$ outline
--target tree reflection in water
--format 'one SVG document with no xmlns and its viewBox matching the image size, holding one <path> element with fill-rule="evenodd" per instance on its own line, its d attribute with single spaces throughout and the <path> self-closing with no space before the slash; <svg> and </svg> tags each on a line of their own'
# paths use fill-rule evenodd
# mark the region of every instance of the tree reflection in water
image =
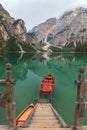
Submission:
<svg viewBox="0 0 87 130">
<path fill-rule="evenodd" d="M 21 53 L 23 54 L 19 53 L 12 53 L 1 55 L 0 56 L 0 79 L 2 79 L 6 76 L 4 75 L 5 71 L 5 64 L 9 62 L 10 63 L 12 64 L 13 78 L 17 81 L 19 79 L 23 81 L 24 79 L 25 81 L 28 71 L 29 70 L 33 72 L 38 75 L 38 74 L 43 76 L 45 73 L 49 73 L 50 72 L 52 67 L 56 68 L 57 69 L 63 67 L 65 68 L 65 63 L 66 65 L 66 66 L 71 64 L 71 65 L 73 64 L 79 67 L 80 66 L 84 65 L 86 67 L 87 65 L 86 54 L 82 54 L 68 53 L 51 53 L 49 56 L 49 54 L 45 52 L 43 53 Z M 42 71 L 40 74 L 41 69 Z M 43 71 L 43 75 L 42 73 Z"/>
</svg>

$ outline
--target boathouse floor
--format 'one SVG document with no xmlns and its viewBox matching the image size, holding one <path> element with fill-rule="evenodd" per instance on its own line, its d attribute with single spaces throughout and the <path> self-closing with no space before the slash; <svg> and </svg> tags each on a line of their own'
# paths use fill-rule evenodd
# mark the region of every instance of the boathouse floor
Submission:
<svg viewBox="0 0 87 130">
<path fill-rule="evenodd" d="M 61 119 L 59 115 L 55 115 L 54 113 L 55 111 L 51 105 L 50 103 L 39 103 L 37 104 L 32 117 L 29 122 L 29 123 L 26 128 L 24 127 L 20 127 L 16 126 L 16 128 L 10 128 L 6 125 L 0 125 L 0 130 L 74 130 L 73 127 L 67 128 L 67 126 L 64 122 L 63 120 L 59 120 Z M 87 130 L 87 126 L 83 126 L 77 129 L 78 130 Z M 65 125 L 64 126 L 64 127 L 61 126 Z"/>
<path fill-rule="evenodd" d="M 74 130 L 71 128 L 18 128 L 12 129 L 14 128 L 9 128 L 8 126 L 0 125 L 0 130 Z M 82 126 L 81 129 L 77 129 L 80 130 L 87 130 L 87 126 Z"/>
</svg>

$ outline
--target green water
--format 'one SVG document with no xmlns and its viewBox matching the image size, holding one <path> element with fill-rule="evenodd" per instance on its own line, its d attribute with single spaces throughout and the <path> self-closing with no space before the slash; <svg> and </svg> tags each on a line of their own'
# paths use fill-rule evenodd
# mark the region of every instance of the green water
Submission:
<svg viewBox="0 0 87 130">
<path fill-rule="evenodd" d="M 0 79 L 4 79 L 5 77 L 5 64 L 9 62 L 10 63 L 12 64 L 13 79 L 16 80 L 16 84 L 14 87 L 14 99 L 16 103 L 16 115 L 17 115 L 29 104 L 36 101 L 39 97 L 39 90 L 40 82 L 43 77 L 49 73 L 53 74 L 55 78 L 56 81 L 55 88 L 51 97 L 52 99 L 52 103 L 54 107 L 59 113 L 63 118 L 65 121 L 69 126 L 73 125 L 74 119 L 74 114 L 76 97 L 76 93 L 77 89 L 74 83 L 74 80 L 78 78 L 78 75 L 79 67 L 84 65 L 87 71 L 87 54 L 83 54 L 65 53 L 56 53 L 52 54 L 49 56 L 46 55 L 46 53 L 40 54 L 28 53 L 26 54 L 11 54 L 1 55 L 0 58 Z M 3 109 L 0 109 L 0 124 L 4 124 L 6 123 L 5 112 Z M 85 111 L 85 116 L 83 122 L 83 124 L 87 124 L 86 119 L 87 121 L 87 111 Z M 1 87 L 0 86 L 0 90 L 4 93 L 5 92 L 5 88 Z M 85 77 L 87 80 L 87 72 L 86 70 Z M 86 99 L 87 101 L 87 96 Z"/>
</svg>

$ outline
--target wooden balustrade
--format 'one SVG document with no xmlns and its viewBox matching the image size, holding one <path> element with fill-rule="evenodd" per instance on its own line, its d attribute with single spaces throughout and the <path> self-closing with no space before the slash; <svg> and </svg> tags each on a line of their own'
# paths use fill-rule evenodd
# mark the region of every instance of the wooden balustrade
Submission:
<svg viewBox="0 0 87 130">
<path fill-rule="evenodd" d="M 0 107 L 4 108 L 6 111 L 6 116 L 9 122 L 9 127 L 15 127 L 16 125 L 16 117 L 14 116 L 16 116 L 15 112 L 16 114 L 16 109 L 14 99 L 13 87 L 15 84 L 15 82 L 12 78 L 12 65 L 8 63 L 7 65 L 6 63 L 6 79 L 4 80 L 0 80 L 0 86 L 6 87 L 6 92 L 3 94 L 0 90 L 0 95 L 4 94 L 3 95 L 1 100 L 0 98 Z"/>
<path fill-rule="evenodd" d="M 87 82 L 84 78 L 84 74 L 85 70 L 84 67 L 81 67 L 79 71 L 78 80 L 75 80 L 75 84 L 77 85 L 77 97 L 75 107 L 75 115 L 74 126 L 74 130 L 78 130 L 81 129 L 82 125 L 82 120 L 84 116 L 85 108 L 87 108 L 87 103 L 85 102 L 84 101 L 86 95 L 87 87 Z"/>
</svg>

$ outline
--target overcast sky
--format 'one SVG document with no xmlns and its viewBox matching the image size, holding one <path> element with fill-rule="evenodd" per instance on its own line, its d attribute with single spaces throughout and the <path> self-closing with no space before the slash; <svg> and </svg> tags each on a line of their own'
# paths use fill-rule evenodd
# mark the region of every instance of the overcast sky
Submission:
<svg viewBox="0 0 87 130">
<path fill-rule="evenodd" d="M 65 12 L 63 11 L 68 11 L 66 10 L 71 9 L 75 7 L 80 6 L 87 7 L 87 0 L 0 0 L 0 2 L 3 6 L 10 14 L 10 15 L 16 19 L 18 19 L 22 18 L 25 22 L 27 29 L 28 30 L 29 30 L 33 27 L 45 21 L 49 18 L 53 17 L 57 17 L 57 18 Z"/>
</svg>

